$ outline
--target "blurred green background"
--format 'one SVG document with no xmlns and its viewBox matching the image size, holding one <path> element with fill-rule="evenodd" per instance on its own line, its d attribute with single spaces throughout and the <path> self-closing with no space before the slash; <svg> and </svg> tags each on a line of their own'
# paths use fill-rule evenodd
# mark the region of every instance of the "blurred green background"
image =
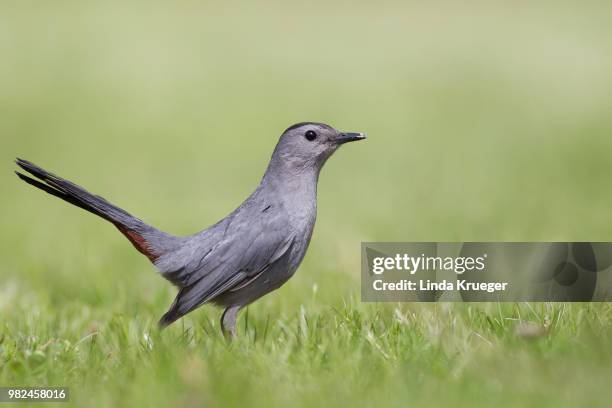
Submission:
<svg viewBox="0 0 612 408">
<path fill-rule="evenodd" d="M 319 398 L 328 404 L 363 403 L 370 396 L 394 406 L 411 399 L 426 404 L 524 404 L 604 403 L 610 394 L 599 397 L 588 387 L 575 398 L 553 394 L 566 380 L 554 377 L 540 386 L 537 380 L 564 371 L 579 385 L 597 387 L 610 378 L 610 305 L 469 306 L 369 305 L 359 304 L 359 253 L 361 241 L 610 241 L 612 237 L 612 113 L 612 3 L 605 1 L 338 2 L 52 1 L 0 1 L 0 258 L 0 385 L 71 384 L 76 403 L 88 401 L 86 391 L 102 405 L 120 405 L 125 396 L 131 403 L 232 404 L 312 405 Z M 256 187 L 281 130 L 299 121 L 324 121 L 342 130 L 367 132 L 368 141 L 343 147 L 326 165 L 319 184 L 319 216 L 311 247 L 299 272 L 286 286 L 248 309 L 254 328 L 241 327 L 244 340 L 227 347 L 216 333 L 218 312 L 208 306 L 192 314 L 157 341 L 162 351 L 141 344 L 173 298 L 174 291 L 110 224 L 22 184 L 12 173 L 15 156 L 26 158 L 90 189 L 161 229 L 176 234 L 191 234 L 227 215 Z M 517 344 L 508 321 L 522 320 L 521 310 L 546 327 L 546 317 L 559 316 L 559 344 L 553 331 L 541 343 Z M 457 340 L 457 318 L 465 334 L 489 329 L 495 352 L 484 358 L 472 335 Z M 305 326 L 323 320 L 318 336 L 302 343 Z M 252 337 L 269 327 L 274 336 L 262 344 Z M 533 390 L 516 379 L 528 370 Z M 402 313 L 415 316 L 413 326 L 402 326 Z M 379 333 L 399 343 L 376 343 Z M 458 342 L 439 344 L 441 333 Z M 589 344 L 574 356 L 575 344 Z M 572 354 L 571 362 L 554 360 Z M 448 395 L 436 391 L 450 386 Z"/>
</svg>

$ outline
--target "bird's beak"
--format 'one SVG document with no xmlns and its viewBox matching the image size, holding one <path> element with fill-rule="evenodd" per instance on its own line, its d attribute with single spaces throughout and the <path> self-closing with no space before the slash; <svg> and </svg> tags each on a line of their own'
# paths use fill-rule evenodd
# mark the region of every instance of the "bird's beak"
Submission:
<svg viewBox="0 0 612 408">
<path fill-rule="evenodd" d="M 338 137 L 335 139 L 338 144 L 343 144 L 349 142 L 357 141 L 361 140 L 366 139 L 366 135 L 364 133 L 360 133 L 342 132 L 344 133 L 339 133 Z"/>
</svg>

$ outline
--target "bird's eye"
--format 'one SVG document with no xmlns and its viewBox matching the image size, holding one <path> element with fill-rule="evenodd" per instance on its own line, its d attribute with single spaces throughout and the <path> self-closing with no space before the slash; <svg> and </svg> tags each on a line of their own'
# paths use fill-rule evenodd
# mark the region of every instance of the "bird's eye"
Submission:
<svg viewBox="0 0 612 408">
<path fill-rule="evenodd" d="M 316 132 L 312 130 L 308 130 L 305 134 L 305 137 L 308 141 L 312 141 L 316 139 L 317 137 L 317 136 Z"/>
</svg>

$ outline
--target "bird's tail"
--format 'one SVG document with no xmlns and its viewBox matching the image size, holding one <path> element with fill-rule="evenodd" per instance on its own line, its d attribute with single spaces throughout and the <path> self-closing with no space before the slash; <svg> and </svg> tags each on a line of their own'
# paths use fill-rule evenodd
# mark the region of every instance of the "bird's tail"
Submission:
<svg viewBox="0 0 612 408">
<path fill-rule="evenodd" d="M 152 227 L 101 197 L 90 193 L 83 188 L 69 181 L 55 175 L 25 160 L 17 159 L 16 162 L 18 166 L 38 179 L 34 179 L 16 171 L 17 176 L 27 183 L 76 206 L 97 215 L 113 224 L 128 238 L 135 248 L 154 262 L 162 255 L 175 249 L 179 244 L 180 238 L 167 234 Z"/>
</svg>

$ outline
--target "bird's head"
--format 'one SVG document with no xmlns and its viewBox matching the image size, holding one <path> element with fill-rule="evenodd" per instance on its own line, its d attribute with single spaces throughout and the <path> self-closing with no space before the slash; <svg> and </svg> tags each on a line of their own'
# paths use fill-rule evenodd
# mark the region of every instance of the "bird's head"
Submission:
<svg viewBox="0 0 612 408">
<path fill-rule="evenodd" d="M 294 170 L 298 172 L 310 169 L 318 171 L 322 168 L 328 158 L 343 144 L 354 141 L 362 140 L 366 138 L 365 134 L 361 133 L 347 132 L 341 132 L 326 124 L 311 122 L 302 122 L 294 125 L 286 129 L 281 136 L 273 154 L 271 164 L 285 169 L 289 171 Z"/>
</svg>

